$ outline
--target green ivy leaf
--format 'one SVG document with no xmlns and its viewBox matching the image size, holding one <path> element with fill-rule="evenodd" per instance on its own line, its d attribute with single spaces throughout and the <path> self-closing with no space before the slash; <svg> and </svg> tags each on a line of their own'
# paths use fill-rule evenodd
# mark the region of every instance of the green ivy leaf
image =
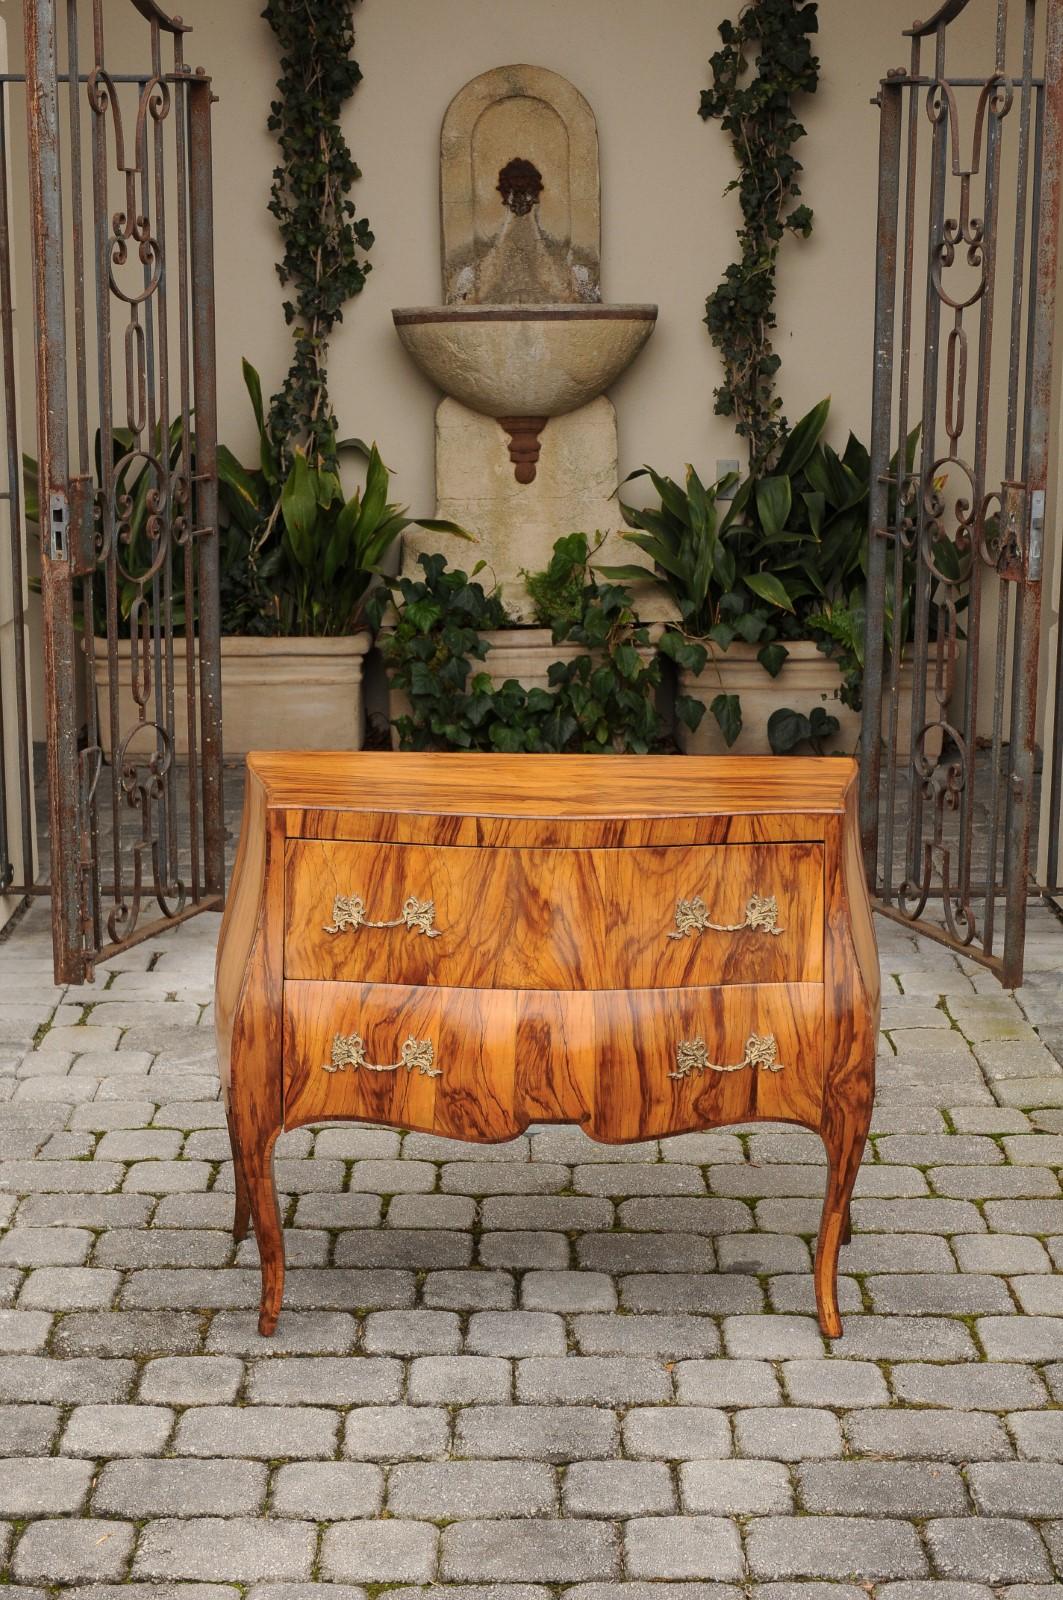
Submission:
<svg viewBox="0 0 1063 1600">
<path fill-rule="evenodd" d="M 772 678 L 777 677 L 789 655 L 788 651 L 785 646 L 778 642 L 771 642 L 762 646 L 758 653 L 757 659 Z"/>
<path fill-rule="evenodd" d="M 696 731 L 704 717 L 706 709 L 704 703 L 692 697 L 683 695 L 677 695 L 675 701 L 675 712 L 680 721 L 691 731 Z"/>
<path fill-rule="evenodd" d="M 742 719 L 740 699 L 737 695 L 720 693 L 710 704 L 709 709 L 721 730 L 728 747 L 732 747 L 741 732 Z"/>
</svg>

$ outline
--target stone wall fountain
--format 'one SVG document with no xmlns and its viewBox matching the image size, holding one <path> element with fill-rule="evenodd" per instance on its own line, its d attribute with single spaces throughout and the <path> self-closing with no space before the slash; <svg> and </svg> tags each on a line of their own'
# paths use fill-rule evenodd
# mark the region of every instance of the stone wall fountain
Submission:
<svg viewBox="0 0 1063 1600">
<path fill-rule="evenodd" d="M 530 605 L 519 573 L 544 568 L 557 538 L 574 530 L 611 532 L 599 561 L 630 564 L 643 559 L 633 546 L 619 542 L 617 418 L 605 391 L 635 358 L 654 329 L 656 305 L 602 305 L 600 285 L 600 196 L 597 129 L 591 108 L 569 81 L 546 69 L 517 64 L 483 73 L 461 89 L 445 115 L 440 141 L 444 306 L 395 309 L 398 336 L 423 373 L 444 393 L 436 418 L 437 514 L 471 529 L 479 541 L 474 555 L 492 568 L 511 613 L 527 620 Z M 456 539 L 412 532 L 405 535 L 403 571 L 414 571 L 421 550 L 441 550 L 452 564 L 468 566 L 471 548 Z M 661 609 L 648 585 L 644 614 Z"/>
</svg>

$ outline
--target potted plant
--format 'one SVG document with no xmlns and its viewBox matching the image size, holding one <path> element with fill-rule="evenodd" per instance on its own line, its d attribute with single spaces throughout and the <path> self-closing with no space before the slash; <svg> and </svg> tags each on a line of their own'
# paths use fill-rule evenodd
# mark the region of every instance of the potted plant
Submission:
<svg viewBox="0 0 1063 1600">
<path fill-rule="evenodd" d="M 470 573 L 448 569 L 443 555 L 420 555 L 423 577 L 391 579 L 396 625 L 381 637 L 397 747 L 416 750 L 450 749 L 645 753 L 664 742 L 665 722 L 656 704 L 662 670 L 648 630 L 638 622 L 625 587 L 601 582 L 590 567 L 591 547 L 585 534 L 573 534 L 555 543 L 553 560 L 545 573 L 529 575 L 539 614 L 552 616 L 549 634 L 555 656 L 546 673 L 520 681 L 509 672 L 514 660 L 496 644 L 527 631 L 514 629 L 496 592 L 487 592 L 477 580 L 482 563 Z"/>
<path fill-rule="evenodd" d="M 655 558 L 660 581 L 679 612 L 680 622 L 660 643 L 678 667 L 677 741 L 687 753 L 784 753 L 803 748 L 853 750 L 859 745 L 864 627 L 864 569 L 870 466 L 867 451 L 852 434 L 841 457 L 823 438 L 830 402 L 825 399 L 786 433 L 769 470 L 738 485 L 735 475 L 707 486 L 690 467 L 683 486 L 647 467 L 630 476 L 650 476 L 660 504 L 652 509 L 622 508 L 631 531 L 625 536 Z M 900 625 L 906 638 L 911 620 L 908 588 L 901 598 Z M 911 691 L 911 667 L 902 666 L 902 708 Z M 610 577 L 627 577 L 634 569 L 608 568 Z M 918 432 L 907 441 L 910 467 Z M 888 607 L 887 628 L 893 627 L 893 604 Z"/>
<path fill-rule="evenodd" d="M 405 509 L 389 502 L 390 477 L 377 448 L 352 439 L 340 445 L 362 452 L 368 461 L 364 488 L 346 496 L 338 470 L 295 449 L 286 471 L 266 423 L 259 375 L 247 360 L 242 365 L 260 438 L 259 465 L 246 469 L 225 445 L 218 446 L 222 690 L 226 754 L 237 755 L 261 748 L 359 749 L 364 737 L 363 665 L 372 640 L 366 613 L 366 598 L 396 540 L 415 521 L 427 529 L 470 537 L 452 522 L 408 517 Z M 153 476 L 140 464 L 134 473 L 125 467 L 119 487 L 131 507 L 122 565 L 131 573 L 142 569 L 148 560 L 146 514 Z M 126 579 L 116 595 L 119 673 L 119 728 L 124 734 L 141 715 L 133 697 L 129 618 L 139 585 Z M 97 694 L 108 694 L 106 612 L 96 603 L 94 675 Z M 173 688 L 177 706 L 185 704 L 186 654 L 179 646 L 173 652 Z M 173 618 L 176 629 L 185 622 L 182 562 L 173 563 Z M 171 467 L 179 465 L 182 446 L 179 420 L 171 432 Z M 100 715 L 100 739 L 105 757 L 111 754 L 110 718 Z M 176 755 L 188 751 L 185 718 L 177 716 Z M 114 446 L 119 459 L 130 446 L 118 435 Z"/>
</svg>

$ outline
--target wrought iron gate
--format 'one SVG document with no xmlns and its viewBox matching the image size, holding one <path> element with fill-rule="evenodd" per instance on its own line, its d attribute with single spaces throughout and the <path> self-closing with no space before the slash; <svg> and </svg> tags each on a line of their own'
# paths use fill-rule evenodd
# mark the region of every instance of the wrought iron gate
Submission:
<svg viewBox="0 0 1063 1600">
<path fill-rule="evenodd" d="M 220 695 L 210 79 L 183 61 L 184 24 L 151 0 L 128 0 L 120 12 L 98 0 L 24 0 L 37 389 L 37 504 L 40 538 L 49 807 L 50 883 L 22 889 L 51 892 L 56 981 L 90 978 L 97 954 L 122 948 L 220 901 L 224 890 Z M 121 47 L 128 54 L 132 27 L 143 37 L 143 69 L 130 74 L 108 71 L 104 11 L 123 22 Z"/>
<path fill-rule="evenodd" d="M 961 70 L 973 52 L 990 52 L 990 5 L 946 0 L 929 20 L 910 29 L 911 61 L 882 80 L 874 380 L 861 818 L 867 876 L 880 910 L 986 964 L 1008 985 L 1021 983 L 1031 819 L 1036 810 L 1037 680 L 1063 143 L 1063 0 L 1012 0 L 997 0 L 992 67 L 982 76 Z M 902 712 L 910 712 L 911 735 L 902 740 Z"/>
</svg>

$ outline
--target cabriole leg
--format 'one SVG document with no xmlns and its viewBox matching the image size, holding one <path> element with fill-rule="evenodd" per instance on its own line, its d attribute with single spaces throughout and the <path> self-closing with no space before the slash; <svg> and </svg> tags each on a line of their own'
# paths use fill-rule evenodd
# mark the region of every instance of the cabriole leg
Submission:
<svg viewBox="0 0 1063 1600">
<path fill-rule="evenodd" d="M 250 1204 L 247 1186 L 244 1175 L 242 1156 L 238 1145 L 231 1113 L 226 1112 L 234 1170 L 234 1189 L 235 1193 L 234 1206 L 233 1237 L 238 1242 L 242 1241 L 246 1236 L 250 1222 Z"/>
<path fill-rule="evenodd" d="M 870 1123 L 870 1103 L 866 1106 L 842 1107 L 835 1105 L 830 1120 L 825 1119 L 821 1132 L 828 1157 L 828 1175 L 814 1268 L 815 1293 L 820 1327 L 825 1337 L 836 1338 L 842 1335 L 842 1325 L 837 1299 L 837 1273 L 840 1248 L 851 1236 L 850 1201 Z"/>
<path fill-rule="evenodd" d="M 255 1119 L 252 1106 L 250 1116 L 234 1098 L 229 1115 L 236 1171 L 242 1173 L 245 1207 L 249 1210 L 259 1251 L 261 1267 L 261 1286 L 259 1332 L 267 1337 L 275 1331 L 283 1296 L 285 1269 L 284 1240 L 273 1169 L 274 1148 L 280 1129 L 264 1126 Z M 235 1230 L 241 1220 L 240 1179 L 238 1175 Z"/>
</svg>

